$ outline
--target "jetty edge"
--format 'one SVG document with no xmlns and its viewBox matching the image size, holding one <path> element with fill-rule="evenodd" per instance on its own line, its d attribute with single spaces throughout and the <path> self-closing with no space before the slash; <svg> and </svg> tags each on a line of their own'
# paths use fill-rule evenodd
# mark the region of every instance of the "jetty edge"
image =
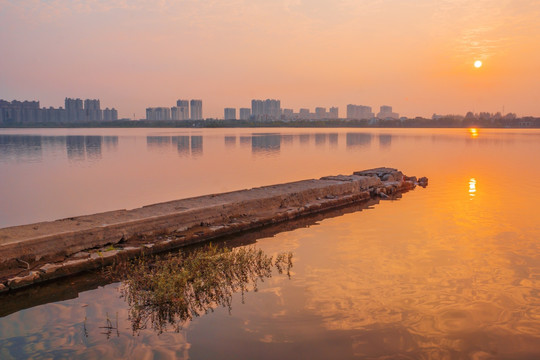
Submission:
<svg viewBox="0 0 540 360">
<path fill-rule="evenodd" d="M 400 170 L 382 167 L 355 172 L 351 175 L 326 176 L 319 179 L 313 179 L 217 194 L 206 195 L 145 206 L 131 210 L 120 210 L 0 229 L 0 293 L 7 291 L 109 265 L 118 260 L 165 251 L 297 218 L 302 216 L 357 203 L 373 198 L 391 198 L 403 192 L 413 189 L 418 185 L 426 187 L 428 179 L 405 176 Z"/>
</svg>

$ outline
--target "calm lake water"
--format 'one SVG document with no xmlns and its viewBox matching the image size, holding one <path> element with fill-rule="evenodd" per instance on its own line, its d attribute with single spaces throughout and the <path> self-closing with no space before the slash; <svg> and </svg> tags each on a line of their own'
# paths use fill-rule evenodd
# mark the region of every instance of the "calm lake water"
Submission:
<svg viewBox="0 0 540 360">
<path fill-rule="evenodd" d="M 408 175 L 429 177 L 429 186 L 406 193 L 401 199 L 349 208 L 229 239 L 230 246 L 255 246 L 271 256 L 283 251 L 293 252 L 291 278 L 276 272 L 257 286 L 259 290 L 233 296 L 231 309 L 219 307 L 186 323 L 178 333 L 171 329 L 160 334 L 150 327 L 133 334 L 126 301 L 119 294 L 120 283 L 109 284 L 96 275 L 83 276 L 0 297 L 0 359 L 112 359 L 307 358 L 430 359 L 540 359 L 540 165 L 540 131 L 532 130 L 336 129 L 90 129 L 4 130 L 0 130 L 0 227 L 10 226 L 142 205 L 186 197 L 324 176 L 381 166 L 396 167 Z"/>
</svg>

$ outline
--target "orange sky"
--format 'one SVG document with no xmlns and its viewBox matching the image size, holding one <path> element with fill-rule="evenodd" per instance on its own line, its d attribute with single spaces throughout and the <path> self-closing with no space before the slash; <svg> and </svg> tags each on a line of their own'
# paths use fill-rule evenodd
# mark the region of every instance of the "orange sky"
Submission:
<svg viewBox="0 0 540 360">
<path fill-rule="evenodd" d="M 372 106 L 376 113 L 380 105 L 391 105 L 397 113 L 407 116 L 430 116 L 434 113 L 463 113 L 467 111 L 514 112 L 521 116 L 540 114 L 540 2 L 528 0 L 437 0 L 404 1 L 400 0 L 159 0 L 0 0 L 0 99 L 38 99 L 42 106 L 63 106 L 64 97 L 99 98 L 103 107 L 117 107 L 120 117 L 145 117 L 144 109 L 149 106 L 173 106 L 178 98 L 202 98 L 204 117 L 223 117 L 223 107 L 249 107 L 251 98 L 279 98 L 285 108 L 338 106 L 343 117 L 348 103 Z M 476 70 L 473 64 L 479 58 L 485 65 Z"/>
</svg>

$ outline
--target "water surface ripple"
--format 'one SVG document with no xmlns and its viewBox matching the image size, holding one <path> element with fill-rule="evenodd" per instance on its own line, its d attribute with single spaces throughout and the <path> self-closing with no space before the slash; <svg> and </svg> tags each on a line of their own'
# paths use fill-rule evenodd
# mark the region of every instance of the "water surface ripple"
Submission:
<svg viewBox="0 0 540 360">
<path fill-rule="evenodd" d="M 480 130 L 474 134 L 465 129 L 446 130 L 418 129 L 217 129 L 213 130 L 151 129 L 57 129 L 53 130 L 0 130 L 0 227 L 94 212 L 133 207 L 172 199 L 342 173 L 379 166 L 393 166 L 411 175 L 428 176 L 431 184 L 425 189 L 418 188 L 395 201 L 381 201 L 347 210 L 229 239 L 231 246 L 255 245 L 270 255 L 291 251 L 295 259 L 290 279 L 276 274 L 259 285 L 257 292 L 233 295 L 231 311 L 220 307 L 187 323 L 179 332 L 167 331 L 160 335 L 149 328 L 133 335 L 125 299 L 119 297 L 118 283 L 108 284 L 93 276 L 71 279 L 0 298 L 0 359 L 96 359 L 256 358 L 474 359 L 540 359 L 540 213 L 536 207 L 540 196 L 540 168 L 536 165 L 540 147 L 540 130 Z"/>
</svg>

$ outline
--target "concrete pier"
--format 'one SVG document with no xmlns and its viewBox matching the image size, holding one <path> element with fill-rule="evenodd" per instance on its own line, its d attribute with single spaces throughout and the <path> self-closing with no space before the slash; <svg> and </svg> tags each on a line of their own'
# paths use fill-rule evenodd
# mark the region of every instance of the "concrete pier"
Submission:
<svg viewBox="0 0 540 360">
<path fill-rule="evenodd" d="M 375 197 L 390 197 L 397 193 L 412 189 L 418 184 L 427 185 L 427 179 L 404 176 L 400 171 L 387 167 L 356 172 L 352 175 L 331 176 L 315 179 L 185 199 L 146 206 L 131 210 L 121 210 L 0 229 L 0 292 L 18 288 L 109 264 L 119 258 L 128 258 L 144 253 L 155 253 L 240 232 L 318 212 L 363 201 Z"/>
</svg>

